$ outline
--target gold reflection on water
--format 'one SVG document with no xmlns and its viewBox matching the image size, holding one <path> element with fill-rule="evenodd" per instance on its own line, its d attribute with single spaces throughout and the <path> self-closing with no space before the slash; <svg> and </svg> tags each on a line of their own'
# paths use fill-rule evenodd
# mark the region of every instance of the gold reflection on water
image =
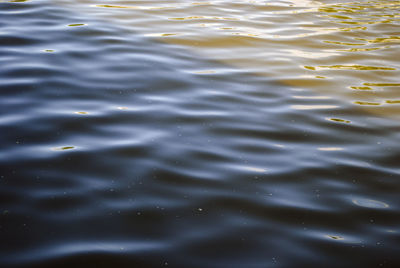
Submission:
<svg viewBox="0 0 400 268">
<path fill-rule="evenodd" d="M 365 86 L 372 86 L 387 87 L 399 87 L 400 85 L 400 83 L 364 83 Z"/>
<path fill-rule="evenodd" d="M 138 8 L 136 7 L 120 6 L 116 5 L 109 5 L 103 4 L 105 5 L 96 5 L 96 7 L 112 8 Z"/>
<path fill-rule="evenodd" d="M 368 39 L 360 38 L 355 38 L 355 40 L 359 40 L 364 41 L 371 43 L 390 43 L 399 42 L 400 44 L 400 37 L 396 36 L 389 36 L 391 37 L 383 38 Z"/>
<path fill-rule="evenodd" d="M 358 90 L 372 90 L 372 88 L 371 87 L 363 86 L 350 86 L 351 89 Z"/>
<path fill-rule="evenodd" d="M 387 47 L 381 47 L 377 48 L 373 47 L 374 48 L 356 48 L 346 49 L 338 50 L 336 51 L 349 52 L 364 52 L 377 50 L 382 49 L 389 48 Z"/>
<path fill-rule="evenodd" d="M 376 102 L 360 101 L 354 101 L 355 104 L 361 105 L 376 106 L 381 104 L 382 103 Z"/>
<path fill-rule="evenodd" d="M 145 2 L 112 0 L 94 6 L 92 0 L 78 0 L 92 7 L 94 14 L 101 8 L 102 19 L 108 19 L 112 22 L 131 27 L 137 33 L 160 41 L 182 46 L 200 55 L 206 60 L 215 61 L 244 69 L 256 75 L 267 76 L 292 87 L 306 89 L 356 104 L 356 108 L 389 116 L 400 116 L 392 107 L 396 105 L 383 105 L 379 102 L 371 102 L 369 92 L 373 91 L 378 99 L 389 104 L 396 102 L 400 96 L 389 87 L 400 85 L 400 57 L 398 52 L 400 21 L 400 0 L 369 0 L 349 1 L 341 0 L 323 1 L 299 0 L 277 1 L 220 1 L 192 2 L 184 0 L 176 0 L 168 2 L 153 0 Z M 313 106 L 291 106 L 295 109 L 325 107 L 316 99 Z M 378 92 L 375 87 L 382 87 Z M 69 1 L 64 1 L 67 6 Z"/>
<path fill-rule="evenodd" d="M 123 9 L 129 9 L 146 10 L 157 10 L 168 9 L 172 9 L 176 7 L 172 6 L 160 6 L 156 7 L 150 6 L 131 6 L 113 5 L 103 4 L 101 5 L 94 5 L 94 7 L 108 8 Z"/>
<path fill-rule="evenodd" d="M 343 119 L 337 118 L 325 118 L 328 120 L 336 122 L 345 123 L 351 123 L 351 121 Z"/>
<path fill-rule="evenodd" d="M 386 103 L 391 104 L 400 104 L 400 100 L 387 100 Z"/>
<path fill-rule="evenodd" d="M 77 24 L 70 24 L 67 26 L 71 27 L 84 26 L 87 24 L 79 23 L 75 23 Z"/>
<path fill-rule="evenodd" d="M 369 70 L 396 70 L 395 68 L 389 67 L 368 66 L 356 65 L 332 65 L 330 66 L 316 66 L 318 67 L 304 66 L 308 69 L 315 70 L 317 70 L 317 68 L 327 68 L 331 69 L 348 70 L 364 70 L 362 71 Z"/>
<path fill-rule="evenodd" d="M 57 151 L 61 151 L 75 149 L 75 147 L 73 146 L 64 146 L 62 147 L 56 147 L 52 148 L 52 150 Z"/>
<path fill-rule="evenodd" d="M 363 43 L 351 43 L 347 42 L 333 41 L 323 41 L 324 43 L 333 44 L 341 45 L 352 46 L 361 46 L 366 44 Z"/>
</svg>

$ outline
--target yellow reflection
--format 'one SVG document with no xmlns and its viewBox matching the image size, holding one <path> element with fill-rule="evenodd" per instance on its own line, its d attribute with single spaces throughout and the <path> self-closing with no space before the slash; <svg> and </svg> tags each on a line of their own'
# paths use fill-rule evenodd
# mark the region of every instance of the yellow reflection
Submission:
<svg viewBox="0 0 400 268">
<path fill-rule="evenodd" d="M 102 5 L 92 6 L 95 14 L 102 8 L 102 19 L 106 19 L 113 23 L 121 23 L 125 26 L 130 26 L 134 32 L 164 42 L 184 47 L 205 59 L 240 68 L 254 75 L 267 76 L 276 81 L 296 89 L 311 90 L 319 94 L 359 105 L 358 109 L 363 109 L 371 112 L 400 117 L 400 113 L 393 113 L 397 105 L 382 105 L 378 102 L 370 102 L 365 94 L 379 94 L 376 98 L 387 104 L 393 104 L 400 98 L 392 89 L 384 88 L 378 91 L 375 87 L 388 87 L 399 86 L 399 59 L 396 45 L 400 43 L 399 27 L 400 9 L 400 1 L 383 0 L 369 1 L 315 1 L 309 0 L 267 1 L 241 1 L 232 3 L 225 1 L 192 2 L 183 0 L 178 0 L 171 2 L 156 1 L 110 2 Z M 321 105 L 316 100 L 315 105 L 293 105 L 292 109 L 331 109 L 337 106 Z M 88 0 L 78 0 L 88 5 L 93 4 Z M 203 74 L 201 69 L 197 74 Z M 205 69 L 204 74 L 210 73 Z"/>
<path fill-rule="evenodd" d="M 340 19 L 352 19 L 352 17 L 340 15 L 329 15 L 325 16 L 321 16 L 324 17 L 328 17 Z"/>
<path fill-rule="evenodd" d="M 386 46 L 387 47 L 371 48 L 354 48 L 348 49 L 338 50 L 336 51 L 351 52 L 363 52 L 374 51 L 376 50 L 390 48 Z"/>
<path fill-rule="evenodd" d="M 96 7 L 100 7 L 111 8 L 136 8 L 134 7 L 123 6 L 113 5 L 96 5 Z"/>
<path fill-rule="evenodd" d="M 328 120 L 336 122 L 345 123 L 351 123 L 351 121 L 343 119 L 337 118 L 325 118 Z"/>
<path fill-rule="evenodd" d="M 387 100 L 386 103 L 391 104 L 400 104 L 400 100 Z"/>
<path fill-rule="evenodd" d="M 72 27 L 84 26 L 87 24 L 80 23 L 76 23 L 78 24 L 70 24 L 67 26 Z"/>
<path fill-rule="evenodd" d="M 391 37 L 383 38 L 368 39 L 360 38 L 355 38 L 355 40 L 359 40 L 364 41 L 371 43 L 392 43 L 399 42 L 400 44 L 400 37 L 398 36 L 389 36 Z"/>
<path fill-rule="evenodd" d="M 156 7 L 148 6 L 130 6 L 112 5 L 105 4 L 101 5 L 94 5 L 94 7 L 108 8 L 123 9 L 143 10 L 157 10 L 168 9 L 172 9 L 176 7 L 172 6 L 160 6 Z"/>
<path fill-rule="evenodd" d="M 396 70 L 396 68 L 390 67 L 384 67 L 372 66 L 354 65 L 330 65 L 332 66 L 327 65 L 319 66 L 315 67 L 305 66 L 309 69 L 315 70 L 318 68 L 339 69 L 337 70 Z"/>
<path fill-rule="evenodd" d="M 372 90 L 372 88 L 367 86 L 361 87 L 363 86 L 350 86 L 351 89 L 358 90 Z"/>
<path fill-rule="evenodd" d="M 52 150 L 57 151 L 61 151 L 75 149 L 75 147 L 73 146 L 64 146 L 62 147 L 56 147 L 52 148 Z"/>
<path fill-rule="evenodd" d="M 324 41 L 324 43 L 335 44 L 341 45 L 354 46 L 361 46 L 366 44 L 363 43 L 351 43 L 347 42 L 331 41 Z"/>
<path fill-rule="evenodd" d="M 339 29 L 337 30 L 344 31 L 350 31 L 363 30 L 363 31 L 367 30 L 367 27 L 341 27 L 336 29 Z"/>
<path fill-rule="evenodd" d="M 374 102 L 360 101 L 356 101 L 353 103 L 360 105 L 365 105 L 376 106 L 382 104 L 378 102 Z"/>
<path fill-rule="evenodd" d="M 364 22 L 360 21 L 359 22 L 353 21 L 339 21 L 335 23 L 339 23 L 343 24 L 358 25 L 369 25 L 385 23 L 390 23 L 394 21 L 392 20 L 384 20 L 380 21 L 374 21 L 370 22 L 372 21 L 366 22 L 368 21 Z"/>
<path fill-rule="evenodd" d="M 365 86 L 372 86 L 387 87 L 395 87 L 400 86 L 400 83 L 364 83 Z"/>
</svg>

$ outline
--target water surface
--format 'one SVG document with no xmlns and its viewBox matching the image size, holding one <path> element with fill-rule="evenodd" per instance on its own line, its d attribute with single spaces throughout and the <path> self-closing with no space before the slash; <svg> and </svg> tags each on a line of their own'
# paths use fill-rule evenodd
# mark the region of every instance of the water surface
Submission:
<svg viewBox="0 0 400 268">
<path fill-rule="evenodd" d="M 0 145 L 0 266 L 5 267 L 165 267 L 396 267 L 400 265 L 399 158 L 399 87 L 400 1 L 213 1 L 205 2 L 173 1 L 0 1 Z"/>
</svg>

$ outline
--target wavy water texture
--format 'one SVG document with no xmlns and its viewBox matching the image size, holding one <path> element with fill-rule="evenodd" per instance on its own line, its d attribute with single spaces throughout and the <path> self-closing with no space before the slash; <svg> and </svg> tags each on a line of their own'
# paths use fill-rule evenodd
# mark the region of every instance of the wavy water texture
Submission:
<svg viewBox="0 0 400 268">
<path fill-rule="evenodd" d="M 160 41 L 185 46 L 207 60 L 216 61 L 239 67 L 251 73 L 269 77 L 291 86 L 310 89 L 353 104 L 359 101 L 376 101 L 380 106 L 362 108 L 372 113 L 400 118 L 400 106 L 387 104 L 397 97 L 398 87 L 392 88 L 372 87 L 373 92 L 364 92 L 356 89 L 366 83 L 389 83 L 398 84 L 400 75 L 400 57 L 398 52 L 400 41 L 400 2 L 395 0 L 363 1 L 246 1 L 248 0 L 195 2 L 179 0 L 171 1 L 108 1 L 104 4 L 91 0 L 81 0 L 83 12 L 92 14 Z M 343 66 L 343 68 L 318 68 L 321 66 Z"/>
<path fill-rule="evenodd" d="M 0 173 L 0 267 L 9 267 L 396 267 L 400 265 L 399 193 L 400 187 L 398 110 L 400 106 L 398 49 L 399 1 L 363 1 L 357 2 L 319 1 L 219 1 L 199 2 L 169 1 L 0 1 Z"/>
</svg>

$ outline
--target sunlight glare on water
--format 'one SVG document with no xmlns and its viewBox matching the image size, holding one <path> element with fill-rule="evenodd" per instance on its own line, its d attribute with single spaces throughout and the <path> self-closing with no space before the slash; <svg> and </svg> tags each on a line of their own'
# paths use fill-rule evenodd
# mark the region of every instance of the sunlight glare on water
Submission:
<svg viewBox="0 0 400 268">
<path fill-rule="evenodd" d="M 399 22 L 400 18 L 400 1 L 257 1 L 213 1 L 201 2 L 179 1 L 108 1 L 106 5 L 99 5 L 92 1 L 84 2 L 90 11 L 107 18 L 116 23 L 126 25 L 133 30 L 160 41 L 184 46 L 208 59 L 239 67 L 255 74 L 266 76 L 292 86 L 330 94 L 372 112 L 397 117 L 400 111 L 396 102 L 400 74 L 399 67 L 400 57 L 398 51 L 400 40 Z M 389 87 L 378 86 L 379 84 L 393 84 Z M 373 107 L 364 103 L 378 103 Z M 109 9 L 109 11 L 101 11 L 96 9 Z M 370 92 L 363 91 L 368 87 Z"/>
</svg>

